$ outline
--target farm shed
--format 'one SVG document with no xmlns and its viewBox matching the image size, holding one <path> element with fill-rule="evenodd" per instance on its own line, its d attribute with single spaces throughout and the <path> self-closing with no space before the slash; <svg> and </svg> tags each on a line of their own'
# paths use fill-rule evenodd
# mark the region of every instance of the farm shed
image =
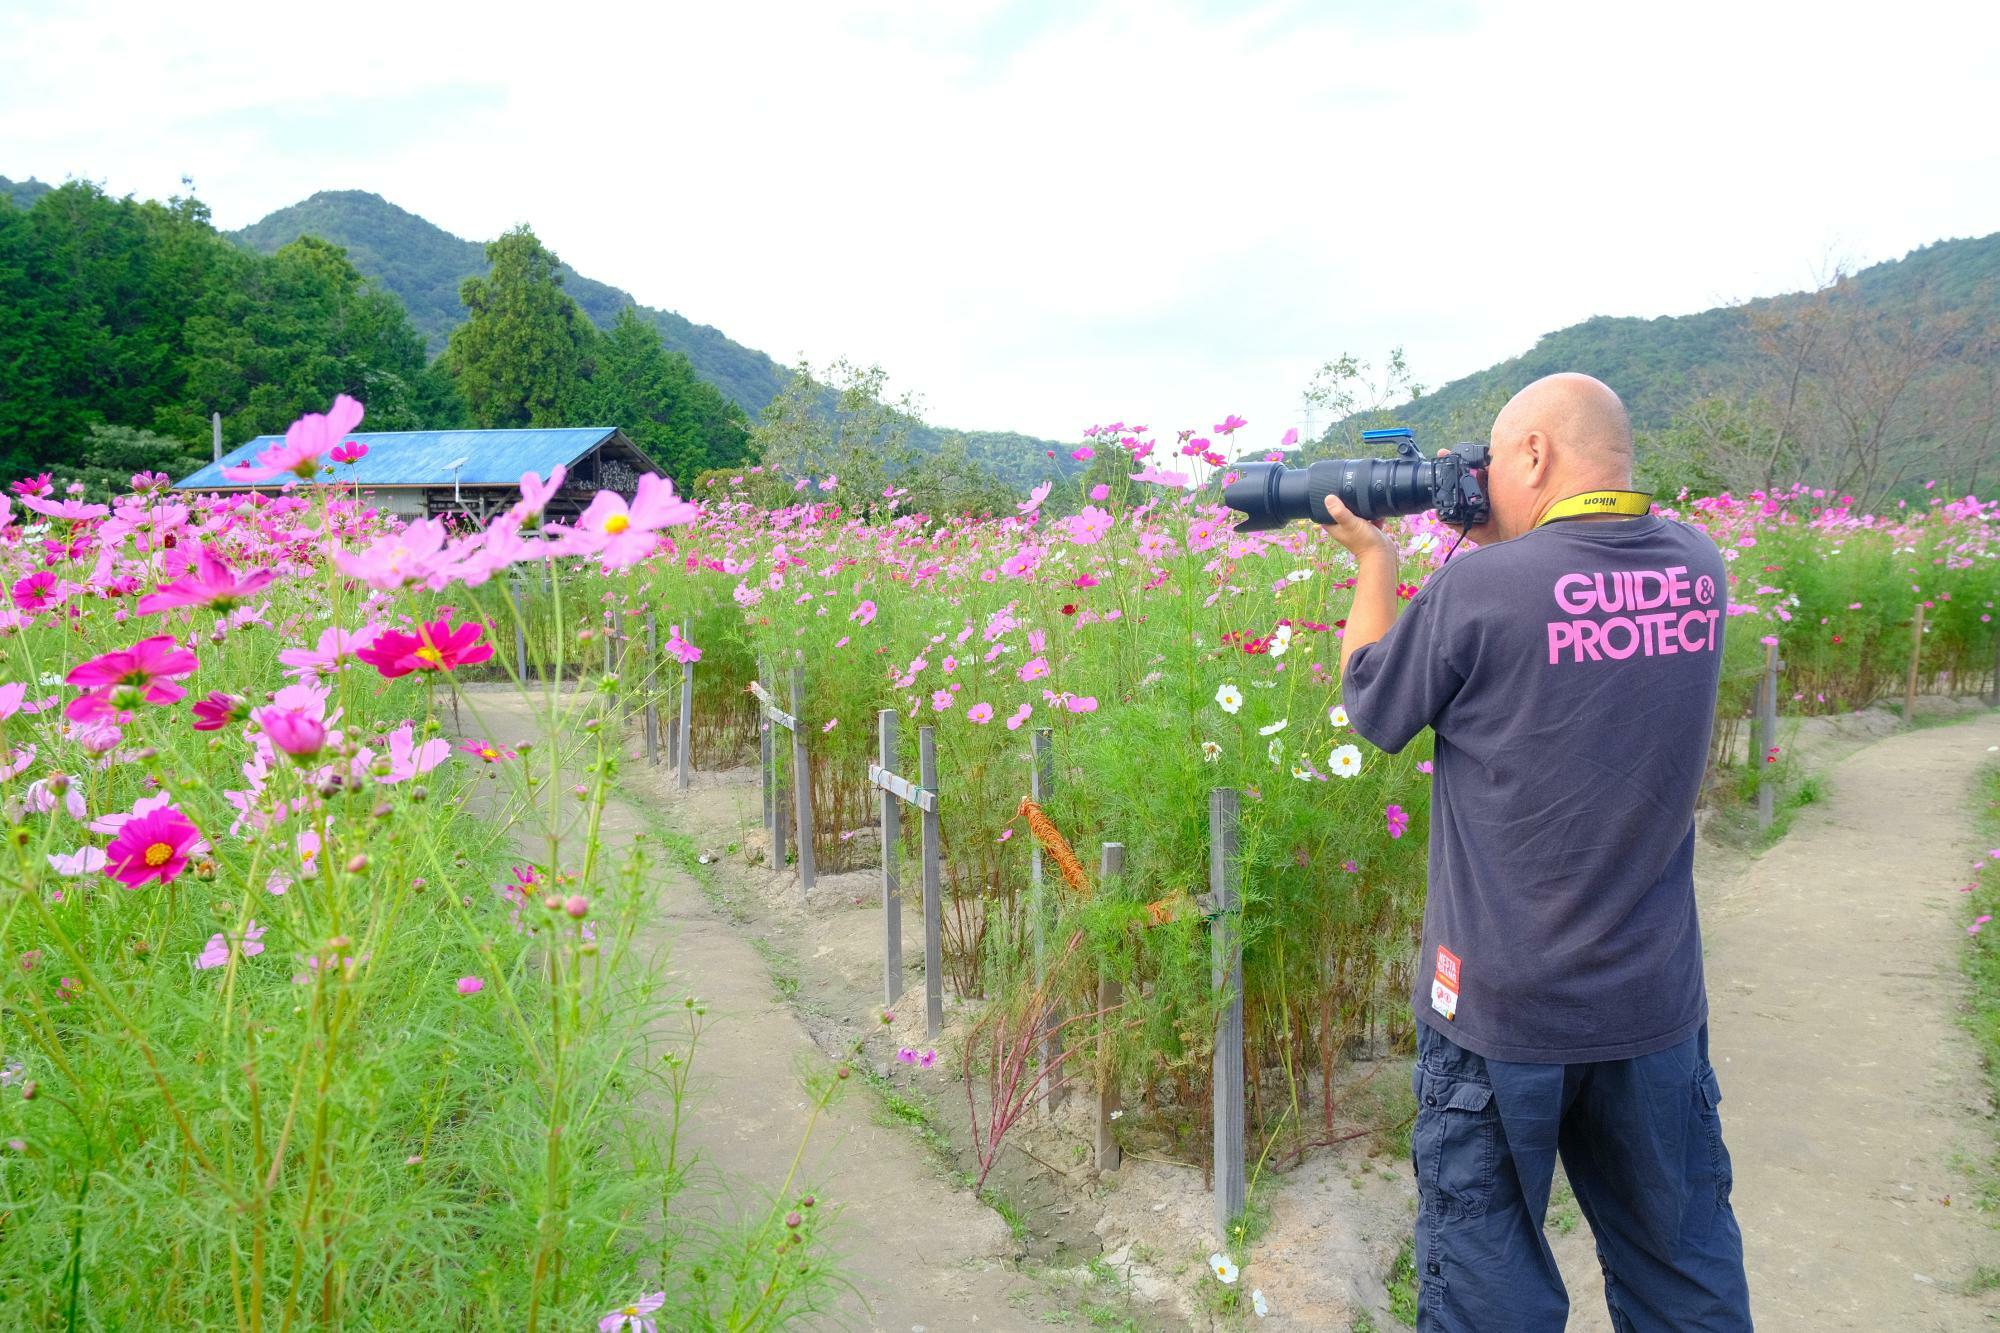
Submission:
<svg viewBox="0 0 2000 1333">
<path fill-rule="evenodd" d="M 609 427 L 587 427 L 385 432 L 356 432 L 345 438 L 367 446 L 368 453 L 354 464 L 334 467 L 333 480 L 352 483 L 366 497 L 388 512 L 414 517 L 460 513 L 480 522 L 515 502 L 521 475 L 531 471 L 545 478 L 560 464 L 569 470 L 564 485 L 547 507 L 548 516 L 562 520 L 580 513 L 597 490 L 609 489 L 630 499 L 643 473 L 665 474 L 620 430 Z M 223 468 L 248 463 L 284 437 L 264 434 L 245 443 L 175 484 L 178 491 L 278 491 L 281 482 L 235 483 L 223 477 Z"/>
</svg>

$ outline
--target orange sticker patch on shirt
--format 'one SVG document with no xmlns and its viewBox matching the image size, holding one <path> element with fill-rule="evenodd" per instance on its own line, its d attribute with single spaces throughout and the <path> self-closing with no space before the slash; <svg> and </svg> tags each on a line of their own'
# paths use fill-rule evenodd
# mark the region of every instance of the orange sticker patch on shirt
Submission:
<svg viewBox="0 0 2000 1333">
<path fill-rule="evenodd" d="M 1461 970 L 1461 960 L 1448 949 L 1440 944 L 1431 992 L 1431 1006 L 1448 1021 L 1454 1019 L 1459 997 Z"/>
</svg>

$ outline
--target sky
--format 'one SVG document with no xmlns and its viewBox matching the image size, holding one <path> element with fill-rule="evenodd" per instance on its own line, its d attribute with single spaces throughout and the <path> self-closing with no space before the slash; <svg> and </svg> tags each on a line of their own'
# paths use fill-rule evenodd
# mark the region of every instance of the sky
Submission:
<svg viewBox="0 0 2000 1333">
<path fill-rule="evenodd" d="M 1208 4 L 1145 0 L 451 6 L 354 0 L 331 6 L 0 1 L 0 176 L 97 180 L 113 193 L 166 198 L 188 177 L 222 229 L 239 227 L 321 189 L 369 189 L 459 235 L 483 240 L 524 221 L 573 268 L 787 361 L 880 363 L 938 424 L 1070 438 L 1113 418 L 1167 432 L 1245 416 L 1244 444 L 1261 448 L 1309 418 L 1301 395 L 1318 365 L 1347 351 L 1375 364 L 1400 345 L 1419 381 L 1434 386 L 1529 349 L 1540 335 L 1596 315 L 1671 316 L 1795 289 L 1941 239 L 2000 231 L 2000 8 L 1987 3 L 1481 3 L 1476 0 Z"/>
</svg>

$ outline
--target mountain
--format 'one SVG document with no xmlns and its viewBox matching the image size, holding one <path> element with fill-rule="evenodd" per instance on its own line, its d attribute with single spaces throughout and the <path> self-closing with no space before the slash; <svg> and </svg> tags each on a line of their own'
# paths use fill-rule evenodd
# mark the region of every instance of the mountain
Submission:
<svg viewBox="0 0 2000 1333">
<path fill-rule="evenodd" d="M 0 175 L 0 197 L 8 200 L 16 207 L 24 210 L 30 208 L 39 197 L 55 188 L 32 177 L 25 182 L 16 182 Z"/>
<path fill-rule="evenodd" d="M 1794 293 L 1686 315 L 1650 319 L 1600 316 L 1542 336 L 1529 351 L 1449 383 L 1389 412 L 1401 423 L 1419 427 L 1468 429 L 1519 388 L 1542 375 L 1565 370 L 1583 371 L 1603 380 L 1619 392 L 1640 429 L 1664 427 L 1678 411 L 1704 395 L 1741 391 L 1761 368 L 1756 326 L 1798 316 L 1820 298 L 1815 293 Z M 1837 292 L 1866 310 L 1908 318 L 1967 317 L 1974 328 L 2000 331 L 2000 232 L 1980 238 L 1942 240 L 1842 278 Z"/>
<path fill-rule="evenodd" d="M 375 194 L 362 191 L 323 191 L 230 234 L 248 247 L 268 254 L 302 235 L 316 235 L 344 248 L 356 268 L 400 297 L 433 354 L 441 351 L 452 328 L 466 316 L 458 295 L 463 278 L 487 271 L 483 244 L 458 238 Z M 600 329 L 610 329 L 621 309 L 630 306 L 658 330 L 667 348 L 685 354 L 698 373 L 755 417 L 784 384 L 786 369 L 762 352 L 738 344 L 713 327 L 697 324 L 674 312 L 641 306 L 627 292 L 579 275 L 565 266 L 564 288 Z"/>
</svg>

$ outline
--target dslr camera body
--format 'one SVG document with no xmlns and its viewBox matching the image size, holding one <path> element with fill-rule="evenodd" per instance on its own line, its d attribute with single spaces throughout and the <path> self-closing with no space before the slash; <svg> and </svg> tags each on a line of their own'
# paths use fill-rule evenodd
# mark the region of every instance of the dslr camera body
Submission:
<svg viewBox="0 0 2000 1333">
<path fill-rule="evenodd" d="M 1295 469 L 1271 462 L 1242 465 L 1238 479 L 1223 490 L 1223 503 L 1245 515 L 1234 527 L 1241 532 L 1274 530 L 1299 517 L 1330 523 L 1324 500 L 1332 495 L 1363 520 L 1435 510 L 1441 523 L 1462 528 L 1477 526 L 1489 516 L 1490 506 L 1480 475 L 1490 461 L 1488 444 L 1465 442 L 1434 458 L 1422 455 L 1408 427 L 1363 431 L 1363 444 L 1392 445 L 1397 457 L 1323 460 Z"/>
</svg>

